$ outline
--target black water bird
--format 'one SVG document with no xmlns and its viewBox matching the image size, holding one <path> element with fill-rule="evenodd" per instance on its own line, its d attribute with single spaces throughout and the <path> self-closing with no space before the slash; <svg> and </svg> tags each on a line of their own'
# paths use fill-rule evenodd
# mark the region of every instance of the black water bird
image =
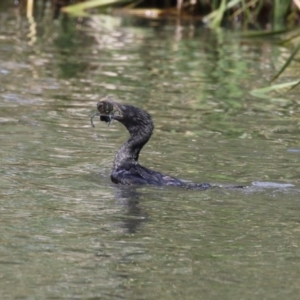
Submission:
<svg viewBox="0 0 300 300">
<path fill-rule="evenodd" d="M 115 157 L 111 177 L 112 182 L 117 184 L 134 185 L 148 184 L 162 186 L 177 186 L 190 189 L 205 190 L 216 186 L 205 183 L 187 183 L 174 177 L 146 168 L 139 164 L 138 159 L 141 150 L 151 137 L 154 127 L 152 119 L 149 113 L 139 108 L 129 105 L 120 104 L 115 102 L 108 97 L 103 98 L 97 104 L 98 113 L 94 114 L 91 118 L 91 123 L 94 128 L 93 119 L 95 116 L 99 116 L 100 120 L 110 124 L 114 120 L 115 120 L 123 124 L 130 133 L 130 137 L 120 148 Z"/>
</svg>

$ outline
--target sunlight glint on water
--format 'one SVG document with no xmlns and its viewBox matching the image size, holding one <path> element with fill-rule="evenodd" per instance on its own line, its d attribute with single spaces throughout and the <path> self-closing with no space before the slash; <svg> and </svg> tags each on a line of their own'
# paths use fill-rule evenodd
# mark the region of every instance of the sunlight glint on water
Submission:
<svg viewBox="0 0 300 300">
<path fill-rule="evenodd" d="M 8 8 L 0 14 L 8 20 L 1 30 L 0 49 L 0 75 L 2 84 L 0 90 L 0 161 L 1 165 L 0 188 L 0 266 L 0 291 L 3 299 L 99 299 L 199 299 L 199 294 L 204 299 L 298 299 L 299 291 L 299 179 L 299 141 L 297 95 L 290 94 L 285 100 L 259 99 L 250 96 L 248 90 L 266 85 L 273 72 L 271 66 L 286 52 L 270 41 L 238 41 L 237 35 L 226 32 L 216 33 L 200 27 L 192 32 L 189 26 L 183 26 L 180 38 L 172 25 L 131 26 L 130 20 L 115 19 L 121 24 L 102 28 L 99 17 L 78 23 L 73 20 L 39 23 L 36 44 L 28 45 L 26 19 L 18 32 L 14 13 Z M 111 183 L 109 177 L 115 152 L 128 135 L 123 126 L 114 121 L 109 127 L 95 119 L 96 128 L 91 128 L 89 118 L 96 110 L 96 103 L 104 94 L 112 94 L 121 102 L 138 106 L 150 112 L 155 122 L 155 132 L 150 142 L 141 153 L 141 163 L 149 167 L 186 180 L 227 184 L 249 184 L 253 181 L 269 181 L 295 184 L 295 188 L 273 188 L 253 187 L 243 192 L 218 189 L 202 192 L 172 188 L 142 187 L 120 187 Z"/>
</svg>

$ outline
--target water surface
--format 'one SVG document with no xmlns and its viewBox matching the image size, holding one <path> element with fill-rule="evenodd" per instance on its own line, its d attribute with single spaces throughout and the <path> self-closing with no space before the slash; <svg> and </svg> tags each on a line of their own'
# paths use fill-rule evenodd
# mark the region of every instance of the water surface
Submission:
<svg viewBox="0 0 300 300">
<path fill-rule="evenodd" d="M 237 33 L 226 31 L 217 32 L 187 24 L 177 27 L 171 22 L 153 22 L 147 23 L 115 17 L 95 17 L 80 21 L 61 18 L 52 22 L 51 12 L 35 17 L 35 23 L 30 25 L 24 14 L 13 9 L 8 1 L 1 13 L 0 40 L 0 161 L 1 165 L 0 188 L 0 265 L 0 288 L 2 299 L 298 299 L 300 274 L 299 175 L 299 109 L 297 92 L 260 99 L 250 95 L 249 90 L 264 86 L 289 54 L 288 50 L 280 47 L 272 40 L 245 40 Z M 105 94 L 114 95 L 120 102 L 138 106 L 150 112 L 155 122 L 155 134 L 140 156 L 141 164 L 171 175 L 196 182 L 251 185 L 251 181 L 268 181 L 294 184 L 293 188 L 264 187 L 256 186 L 243 191 L 218 189 L 201 192 L 170 188 L 146 187 L 124 187 L 112 184 L 109 175 L 115 152 L 128 135 L 123 126 L 115 122 L 109 127 L 95 120 L 96 128 L 91 128 L 89 118 L 96 108 L 96 102 Z M 282 80 L 293 79 L 299 66 L 295 63 Z"/>
</svg>

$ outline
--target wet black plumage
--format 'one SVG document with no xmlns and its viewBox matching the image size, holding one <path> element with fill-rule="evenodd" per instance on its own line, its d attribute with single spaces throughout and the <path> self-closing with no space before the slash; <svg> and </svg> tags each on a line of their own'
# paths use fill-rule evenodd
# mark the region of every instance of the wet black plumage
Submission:
<svg viewBox="0 0 300 300">
<path fill-rule="evenodd" d="M 212 187 L 210 184 L 206 183 L 194 184 L 188 184 L 178 179 L 147 168 L 140 165 L 138 161 L 140 151 L 150 138 L 152 134 L 154 127 L 152 119 L 149 113 L 139 108 L 129 105 L 118 104 L 107 97 L 105 99 L 97 103 L 97 108 L 99 113 L 94 115 L 100 116 L 100 120 L 106 122 L 111 122 L 112 120 L 116 120 L 123 124 L 126 127 L 130 134 L 130 138 L 122 145 L 116 154 L 111 175 L 111 180 L 117 184 L 133 185 L 148 184 L 162 186 L 177 186 L 194 189 L 205 190 Z"/>
</svg>

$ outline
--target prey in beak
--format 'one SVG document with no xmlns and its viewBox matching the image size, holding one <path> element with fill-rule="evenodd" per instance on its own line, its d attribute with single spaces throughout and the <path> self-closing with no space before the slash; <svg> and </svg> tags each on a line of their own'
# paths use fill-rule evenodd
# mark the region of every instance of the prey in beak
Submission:
<svg viewBox="0 0 300 300">
<path fill-rule="evenodd" d="M 95 127 L 93 122 L 93 118 L 97 116 L 99 116 L 101 121 L 108 123 L 108 127 L 110 125 L 115 118 L 115 116 L 122 117 L 122 113 L 120 109 L 116 103 L 111 100 L 108 96 L 106 96 L 97 103 L 97 106 L 98 112 L 92 115 L 90 120 L 91 122 L 92 127 Z"/>
</svg>

